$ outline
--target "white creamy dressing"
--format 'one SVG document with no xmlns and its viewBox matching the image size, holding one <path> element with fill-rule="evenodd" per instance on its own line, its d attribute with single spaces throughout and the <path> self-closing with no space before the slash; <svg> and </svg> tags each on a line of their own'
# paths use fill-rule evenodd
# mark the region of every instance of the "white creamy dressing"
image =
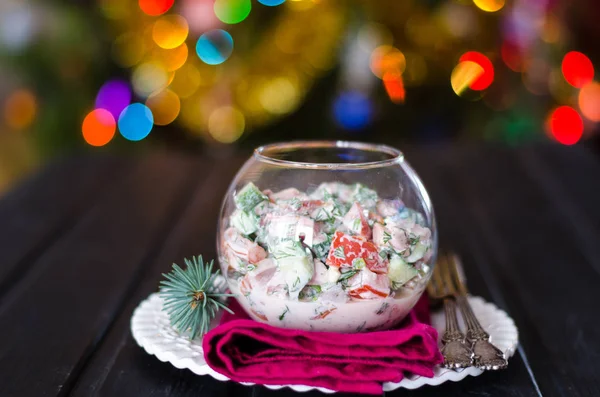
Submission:
<svg viewBox="0 0 600 397">
<path fill-rule="evenodd" d="M 237 288 L 237 283 L 229 283 L 239 303 L 254 320 L 277 326 L 304 330 L 349 333 L 388 329 L 400 322 L 412 309 L 423 292 L 423 286 L 416 286 L 415 289 L 405 288 L 395 292 L 395 297 L 367 300 L 344 300 L 336 302 L 328 301 L 319 298 L 315 301 L 306 302 L 283 299 L 276 295 L 268 295 L 264 289 L 252 289 L 248 296 L 243 296 Z"/>
</svg>

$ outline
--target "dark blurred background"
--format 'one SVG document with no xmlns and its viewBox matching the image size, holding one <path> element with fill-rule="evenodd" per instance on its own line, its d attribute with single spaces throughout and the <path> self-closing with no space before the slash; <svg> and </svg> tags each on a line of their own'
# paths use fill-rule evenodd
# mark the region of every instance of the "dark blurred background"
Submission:
<svg viewBox="0 0 600 397">
<path fill-rule="evenodd" d="M 596 0 L 284 0 L 80 0 L 76 1 L 0 0 L 0 193 L 52 157 L 82 150 L 135 152 L 158 145 L 196 152 L 208 146 L 213 150 L 226 152 L 235 146 L 251 147 L 265 142 L 295 139 L 340 139 L 411 144 L 433 144 L 456 141 L 487 141 L 515 145 L 552 140 L 568 146 L 581 142 L 595 148 L 600 116 L 600 86 L 595 70 L 600 61 L 600 2 Z"/>
</svg>

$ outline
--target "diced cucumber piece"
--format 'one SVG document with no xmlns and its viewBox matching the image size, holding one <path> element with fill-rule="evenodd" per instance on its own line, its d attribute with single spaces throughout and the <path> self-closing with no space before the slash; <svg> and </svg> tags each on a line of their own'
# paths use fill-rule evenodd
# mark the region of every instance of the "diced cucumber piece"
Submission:
<svg viewBox="0 0 600 397">
<path fill-rule="evenodd" d="M 291 241 L 283 241 L 275 247 L 273 253 L 278 267 L 282 274 L 284 280 L 288 287 L 290 299 L 297 300 L 300 292 L 312 278 L 314 274 L 314 265 L 312 257 L 304 249 L 299 242 Z"/>
<path fill-rule="evenodd" d="M 410 255 L 405 258 L 405 260 L 409 263 L 413 263 L 424 257 L 425 254 L 428 248 L 428 245 L 424 244 L 423 243 L 419 241 L 411 249 L 410 251 Z"/>
<path fill-rule="evenodd" d="M 423 215 L 419 212 L 413 209 L 406 207 L 404 207 L 399 213 L 396 217 L 400 219 L 409 219 L 413 221 L 417 224 L 421 226 L 425 226 L 425 219 Z"/>
<path fill-rule="evenodd" d="M 290 257 L 301 257 L 307 255 L 305 250 L 302 246 L 299 241 L 288 240 L 284 240 L 273 246 L 271 252 L 273 256 L 276 260 L 284 259 Z"/>
<path fill-rule="evenodd" d="M 237 209 L 232 215 L 231 218 L 231 225 L 234 227 L 244 235 L 250 235 L 258 230 L 259 223 L 258 217 L 252 213 L 249 213 L 245 211 Z"/>
<path fill-rule="evenodd" d="M 322 291 L 321 286 L 317 285 L 307 285 L 300 291 L 298 299 L 301 301 L 316 301 L 318 297 L 321 293 Z"/>
<path fill-rule="evenodd" d="M 333 202 L 327 202 L 322 206 L 315 209 L 310 213 L 310 217 L 316 221 L 328 221 L 334 218 L 334 215 L 339 214 L 339 210 L 338 210 Z"/>
<path fill-rule="evenodd" d="M 234 196 L 234 200 L 237 208 L 241 210 L 249 212 L 257 205 L 261 202 L 267 200 L 267 196 L 262 193 L 251 181 Z"/>
<path fill-rule="evenodd" d="M 314 265 L 312 259 L 307 256 L 302 257 L 288 257 L 283 259 L 277 260 L 278 265 L 285 281 L 287 285 L 290 299 L 297 300 L 300 292 L 312 278 L 314 273 Z"/>
<path fill-rule="evenodd" d="M 389 269 L 388 276 L 390 280 L 395 285 L 401 286 L 419 274 L 416 268 L 408 264 L 401 256 L 393 255 L 390 261 L 389 265 Z"/>
<path fill-rule="evenodd" d="M 378 194 L 374 190 L 370 189 L 359 183 L 354 185 L 354 187 L 352 196 L 352 200 L 360 203 L 364 208 L 369 209 L 374 209 L 377 203 L 378 199 Z"/>
</svg>

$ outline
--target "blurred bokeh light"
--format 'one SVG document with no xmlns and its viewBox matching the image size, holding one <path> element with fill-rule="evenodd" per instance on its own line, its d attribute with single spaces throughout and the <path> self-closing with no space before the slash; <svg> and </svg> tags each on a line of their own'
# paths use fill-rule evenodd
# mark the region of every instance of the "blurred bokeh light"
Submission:
<svg viewBox="0 0 600 397">
<path fill-rule="evenodd" d="M 30 91 L 26 89 L 18 89 L 13 92 L 6 98 L 4 106 L 4 119 L 6 124 L 11 128 L 17 130 L 25 129 L 31 125 L 36 117 L 37 109 L 37 101 L 35 95 Z"/>
<path fill-rule="evenodd" d="M 147 14 L 151 16 L 157 16 L 165 13 L 174 5 L 174 0 L 139 0 L 139 5 L 142 11 Z"/>
<path fill-rule="evenodd" d="M 132 93 L 128 83 L 120 79 L 113 79 L 115 80 L 110 80 L 103 84 L 96 97 L 95 107 L 104 109 L 110 112 L 115 120 L 117 119 L 125 107 L 130 104 L 132 97 Z"/>
<path fill-rule="evenodd" d="M 580 139 L 583 133 L 584 127 L 582 118 L 576 110 L 568 106 L 560 106 L 552 111 L 549 116 L 548 125 L 549 130 L 553 137 L 559 142 L 565 145 L 571 145 L 577 143 Z"/>
<path fill-rule="evenodd" d="M 580 52 L 572 51 L 565 54 L 562 63 L 562 71 L 565 78 L 573 87 L 580 88 L 594 79 L 594 68 L 592 63 L 586 55 Z"/>
<path fill-rule="evenodd" d="M 90 145 L 95 146 L 103 146 L 110 142 L 115 135 L 116 127 L 115 117 L 108 110 L 99 108 L 92 111 L 84 118 L 82 125 L 82 131 L 84 140 Z"/>
<path fill-rule="evenodd" d="M 83 147 L 92 150 L 165 144 L 181 147 L 241 145 L 253 146 L 268 140 L 307 139 L 350 139 L 426 143 L 438 141 L 478 140 L 517 144 L 544 139 L 566 145 L 600 140 L 600 84 L 595 72 L 600 55 L 597 45 L 600 35 L 596 17 L 600 4 L 589 2 L 505 0 L 374 1 L 363 2 L 308 0 L 96 0 L 76 6 L 55 2 L 6 0 L 0 3 L 0 151 L 39 159 Z"/>
<path fill-rule="evenodd" d="M 183 44 L 188 35 L 189 28 L 186 19 L 178 15 L 168 15 L 162 17 L 155 22 L 152 29 L 152 36 L 155 43 L 160 47 L 166 49 L 173 49 Z"/>
<path fill-rule="evenodd" d="M 142 103 L 133 103 L 125 108 L 119 117 L 118 122 L 118 127 L 121 134 L 125 139 L 132 141 L 138 141 L 146 138 L 152 129 L 154 121 L 153 115 L 150 109 Z"/>
<path fill-rule="evenodd" d="M 212 65 L 217 65 L 226 61 L 232 53 L 233 49 L 233 39 L 229 33 L 221 29 L 215 29 L 201 35 L 196 44 L 196 53 L 201 60 L 207 64 Z"/>
</svg>

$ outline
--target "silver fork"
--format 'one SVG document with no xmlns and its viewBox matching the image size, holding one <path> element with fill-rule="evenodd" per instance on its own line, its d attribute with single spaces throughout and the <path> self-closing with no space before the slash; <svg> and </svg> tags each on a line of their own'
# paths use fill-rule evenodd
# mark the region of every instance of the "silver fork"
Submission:
<svg viewBox="0 0 600 397">
<path fill-rule="evenodd" d="M 474 355 L 472 349 L 465 341 L 465 336 L 461 331 L 458 324 L 456 303 L 447 281 L 445 281 L 440 269 L 439 261 L 433 272 L 432 278 L 427 287 L 429 295 L 432 299 L 442 300 L 444 305 L 446 324 L 445 332 L 442 336 L 442 345 L 441 352 L 444 358 L 443 367 L 455 369 L 468 367 L 472 365 Z"/>
<path fill-rule="evenodd" d="M 453 285 L 453 294 L 461 310 L 467 329 L 466 337 L 471 346 L 474 353 L 474 366 L 486 370 L 495 370 L 507 368 L 508 363 L 503 352 L 491 343 L 489 334 L 483 328 L 476 317 L 467 298 L 467 289 L 463 277 L 460 276 L 459 268 L 462 269 L 459 258 L 456 254 L 451 254 L 439 261 L 444 263 L 445 270 L 444 272 L 447 283 Z"/>
</svg>

